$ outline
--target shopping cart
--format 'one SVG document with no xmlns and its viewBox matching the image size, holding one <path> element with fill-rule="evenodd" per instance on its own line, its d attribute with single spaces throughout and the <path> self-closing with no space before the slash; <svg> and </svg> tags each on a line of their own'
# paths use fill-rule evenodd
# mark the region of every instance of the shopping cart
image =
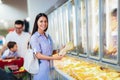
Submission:
<svg viewBox="0 0 120 80">
<path fill-rule="evenodd" d="M 11 73 L 15 75 L 19 80 L 32 80 L 30 78 L 30 74 L 25 71 L 23 67 L 24 59 L 21 57 L 20 57 L 16 59 L 6 59 L 2 60 L 1 58 L 0 63 L 0 68 L 4 69 L 7 73 Z"/>
</svg>

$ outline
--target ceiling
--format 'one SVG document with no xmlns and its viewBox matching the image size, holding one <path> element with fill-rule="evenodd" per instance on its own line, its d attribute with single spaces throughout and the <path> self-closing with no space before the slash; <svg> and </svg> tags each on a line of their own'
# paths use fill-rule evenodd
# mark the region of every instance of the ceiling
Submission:
<svg viewBox="0 0 120 80">
<path fill-rule="evenodd" d="M 1 12 L 0 19 L 0 29 L 2 28 L 6 28 L 13 27 L 14 23 L 15 20 L 18 19 L 25 19 L 25 18 L 29 16 L 27 15 L 33 14 L 29 17 L 34 16 L 35 13 L 36 15 L 36 11 L 39 12 L 45 13 L 48 14 L 54 10 L 67 1 L 69 0 L 1 0 L 3 4 L 0 4 L 0 14 Z"/>
<path fill-rule="evenodd" d="M 27 0 L 2 0 L 3 4 L 13 7 L 19 10 L 21 10 L 27 12 Z"/>
<path fill-rule="evenodd" d="M 48 13 L 55 9 L 55 8 L 59 7 L 59 6 L 69 0 L 37 0 L 33 1 L 35 0 L 29 0 L 34 2 L 33 5 L 39 5 L 39 8 L 40 12 L 46 13 L 44 12 Z M 3 4 L 7 4 L 8 5 L 16 8 L 23 11 L 28 12 L 28 8 L 27 3 L 28 5 L 27 1 L 28 2 L 27 0 L 2 0 Z"/>
</svg>

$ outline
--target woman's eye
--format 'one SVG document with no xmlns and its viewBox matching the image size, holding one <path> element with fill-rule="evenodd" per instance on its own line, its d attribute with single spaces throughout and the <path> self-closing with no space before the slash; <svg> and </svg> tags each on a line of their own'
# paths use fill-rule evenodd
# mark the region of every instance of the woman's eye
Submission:
<svg viewBox="0 0 120 80">
<path fill-rule="evenodd" d="M 39 21 L 42 23 L 44 21 Z"/>
</svg>

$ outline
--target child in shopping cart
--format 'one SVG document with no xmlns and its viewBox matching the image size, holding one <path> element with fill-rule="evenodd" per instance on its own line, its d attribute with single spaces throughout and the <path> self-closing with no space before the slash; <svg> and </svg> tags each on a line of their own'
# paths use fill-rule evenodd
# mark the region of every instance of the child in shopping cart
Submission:
<svg viewBox="0 0 120 80">
<path fill-rule="evenodd" d="M 17 43 L 13 41 L 9 41 L 7 45 L 8 49 L 5 51 L 1 57 L 3 59 L 10 59 L 15 58 L 16 60 L 18 56 L 17 51 Z"/>
</svg>

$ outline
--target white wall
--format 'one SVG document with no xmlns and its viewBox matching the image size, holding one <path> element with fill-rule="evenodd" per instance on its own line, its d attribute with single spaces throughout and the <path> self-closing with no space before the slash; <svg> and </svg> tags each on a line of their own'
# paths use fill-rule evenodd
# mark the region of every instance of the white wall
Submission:
<svg viewBox="0 0 120 80">
<path fill-rule="evenodd" d="M 58 0 L 43 0 L 45 1 L 41 0 L 27 0 L 28 8 L 28 14 L 30 18 L 30 31 L 32 31 L 35 18 L 37 14 L 46 12 L 51 6 L 55 4 Z"/>
<path fill-rule="evenodd" d="M 24 20 L 27 16 L 28 18 L 28 14 L 27 11 L 23 10 L 18 7 L 13 5 L 9 5 L 7 2 L 7 4 L 3 3 L 4 4 L 0 4 L 0 29 L 3 28 L 13 27 L 14 25 L 14 21 L 17 19 L 21 19 Z M 24 6 L 25 9 L 28 8 Z M 25 5 L 25 4 L 24 3 L 24 5 Z"/>
</svg>

